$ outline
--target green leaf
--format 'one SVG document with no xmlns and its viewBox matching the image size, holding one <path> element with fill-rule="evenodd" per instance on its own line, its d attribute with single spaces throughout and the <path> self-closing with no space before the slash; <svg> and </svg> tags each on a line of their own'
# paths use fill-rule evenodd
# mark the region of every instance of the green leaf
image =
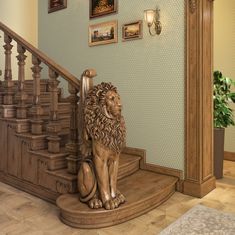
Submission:
<svg viewBox="0 0 235 235">
<path fill-rule="evenodd" d="M 214 112 L 214 126 L 217 127 L 226 127 L 230 125 L 235 125 L 234 120 L 232 109 L 229 107 L 229 103 L 234 102 L 235 104 L 235 92 L 231 92 L 231 86 L 235 86 L 235 82 L 231 79 L 227 77 L 223 76 L 223 74 L 219 71 L 215 71 L 213 74 L 214 81 L 213 88 L 213 92 Z"/>
</svg>

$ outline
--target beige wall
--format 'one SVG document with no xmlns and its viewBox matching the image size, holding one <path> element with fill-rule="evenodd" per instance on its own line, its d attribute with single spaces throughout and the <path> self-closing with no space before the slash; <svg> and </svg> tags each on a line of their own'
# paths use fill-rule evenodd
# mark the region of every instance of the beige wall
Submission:
<svg viewBox="0 0 235 235">
<path fill-rule="evenodd" d="M 220 70 L 226 76 L 232 78 L 235 82 L 235 0 L 216 0 L 214 7 L 214 70 Z M 225 151 L 235 152 L 235 127 L 230 127 L 226 129 L 225 142 Z M 235 109 L 235 104 L 230 105 L 234 111 Z"/>
<path fill-rule="evenodd" d="M 32 44 L 37 47 L 38 43 L 38 0 L 0 0 L 0 21 L 8 26 L 25 39 Z M 17 62 L 15 57 L 17 54 L 15 50 L 16 48 L 14 43 L 14 48 L 12 56 L 13 79 L 17 79 Z M 31 73 L 30 69 L 31 65 L 31 62 L 27 63 L 26 70 L 26 78 L 31 78 Z M 0 69 L 4 71 L 4 61 L 1 56 Z M 2 55 L 3 50 L 1 46 L 0 51 Z M 27 60 L 31 60 L 30 56 L 27 54 L 28 57 Z M 3 37 L 0 39 L 2 44 Z M 1 32 L 1 36 L 3 36 L 2 34 Z"/>
<path fill-rule="evenodd" d="M 184 54 L 184 18 L 185 0 L 150 0 L 146 1 L 140 0 L 118 0 L 118 13 L 92 19 L 89 19 L 89 0 L 78 0 L 68 1 L 68 7 L 63 10 L 47 14 L 47 0 L 39 0 L 39 48 L 79 78 L 85 68 L 96 68 L 98 76 L 94 79 L 95 85 L 102 81 L 111 82 L 118 87 L 124 108 L 123 112 L 127 128 L 127 146 L 147 149 L 147 162 L 177 169 L 184 170 Z M 161 35 L 153 37 L 149 35 L 148 28 L 145 22 L 143 22 L 143 36 L 142 40 L 122 41 L 122 24 L 144 19 L 144 10 L 154 8 L 157 4 L 161 11 L 162 31 Z M 118 43 L 88 47 L 88 27 L 91 25 L 112 20 L 118 20 Z"/>
<path fill-rule="evenodd" d="M 216 0 L 214 7 L 214 70 L 219 70 L 226 76 L 232 78 L 235 82 L 235 0 Z M 235 152 L 235 127 L 228 127 L 225 132 L 225 151 Z M 235 109 L 235 104 L 230 105 L 234 111 Z"/>
</svg>

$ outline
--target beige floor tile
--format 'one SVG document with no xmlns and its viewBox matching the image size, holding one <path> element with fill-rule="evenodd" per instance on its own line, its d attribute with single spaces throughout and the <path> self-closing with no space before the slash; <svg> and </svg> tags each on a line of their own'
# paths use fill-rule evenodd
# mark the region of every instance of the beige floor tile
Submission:
<svg viewBox="0 0 235 235">
<path fill-rule="evenodd" d="M 158 233 L 195 205 L 200 204 L 227 212 L 231 212 L 235 213 L 235 162 L 225 161 L 224 166 L 225 167 L 223 179 L 217 181 L 217 188 L 203 198 L 199 199 L 176 192 L 169 200 L 161 205 L 157 208 L 144 215 L 122 224 L 111 227 L 100 229 L 91 229 L 89 230 L 72 228 L 62 223 L 58 217 L 59 211 L 57 207 L 40 199 L 23 192 L 10 186 L 0 183 L 0 235 L 117 235 L 140 235 L 144 234 L 149 235 L 154 235 Z"/>
</svg>

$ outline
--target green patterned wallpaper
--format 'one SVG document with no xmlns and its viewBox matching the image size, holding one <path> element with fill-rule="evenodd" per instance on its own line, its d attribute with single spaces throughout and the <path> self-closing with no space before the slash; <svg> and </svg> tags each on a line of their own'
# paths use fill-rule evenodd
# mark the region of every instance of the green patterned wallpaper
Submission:
<svg viewBox="0 0 235 235">
<path fill-rule="evenodd" d="M 39 48 L 44 51 L 71 72 L 79 77 L 83 70 L 87 68 L 96 68 L 98 76 L 94 79 L 96 84 L 102 81 L 109 81 L 117 86 L 122 99 L 128 134 L 127 139 L 127 145 L 132 147 L 147 149 L 147 162 L 182 170 L 184 169 L 184 0 L 160 0 L 156 1 L 150 0 L 145 1 L 118 0 L 118 13 L 89 20 L 89 0 L 69 0 L 67 9 L 47 14 L 47 0 L 39 0 Z M 143 10 L 157 7 L 161 8 L 162 35 L 153 37 L 149 35 L 147 26 L 143 21 L 143 39 L 125 42 L 121 38 L 121 28 L 122 24 L 144 19 Z M 118 19 L 118 43 L 88 47 L 88 25 L 103 22 Z"/>
</svg>

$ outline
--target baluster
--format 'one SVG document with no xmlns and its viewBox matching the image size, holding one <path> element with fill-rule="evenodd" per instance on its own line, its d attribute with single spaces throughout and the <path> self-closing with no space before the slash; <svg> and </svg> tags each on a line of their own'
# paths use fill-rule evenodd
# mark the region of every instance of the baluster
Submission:
<svg viewBox="0 0 235 235">
<path fill-rule="evenodd" d="M 16 100 L 18 101 L 16 117 L 20 119 L 25 119 L 27 116 L 27 105 L 25 104 L 27 97 L 27 95 L 24 90 L 25 76 L 25 60 L 27 57 L 25 54 L 26 51 L 24 47 L 23 47 L 19 44 L 17 44 L 17 48 L 18 54 L 17 58 L 18 60 L 18 92 L 16 96 Z"/>
<path fill-rule="evenodd" d="M 14 93 L 13 88 L 14 84 L 12 80 L 12 76 L 11 61 L 11 56 L 12 52 L 11 50 L 13 46 L 12 44 L 11 46 L 12 38 L 10 37 L 6 34 L 4 34 L 4 39 L 5 45 L 3 46 L 5 50 L 5 70 L 3 86 L 4 86 L 4 92 L 3 103 L 6 105 L 12 105 L 13 103 L 13 97 Z"/>
<path fill-rule="evenodd" d="M 67 162 L 68 172 L 72 174 L 76 174 L 78 169 L 78 147 L 79 149 L 78 142 L 78 122 L 77 124 L 78 118 L 78 101 L 79 99 L 77 93 L 78 95 L 78 90 L 75 88 L 70 84 L 68 88 L 70 95 L 69 97 L 71 110 L 70 127 L 70 141 L 67 145 L 66 143 L 66 149 L 69 153 L 70 154 L 68 158 L 67 156 Z"/>
<path fill-rule="evenodd" d="M 32 114 L 31 127 L 31 133 L 34 134 L 42 134 L 42 125 L 43 121 L 42 121 L 41 117 L 43 113 L 43 110 L 40 103 L 40 73 L 42 68 L 40 65 L 41 61 L 37 58 L 38 57 L 32 56 L 32 60 L 33 66 L 31 69 L 32 69 L 34 81 L 33 82 L 33 105 L 31 109 L 30 110 L 31 116 Z"/>
<path fill-rule="evenodd" d="M 58 76 L 58 74 L 51 69 L 49 69 L 49 75 L 50 79 L 49 84 L 49 89 L 51 98 L 50 109 L 50 121 L 47 127 L 47 130 L 49 134 L 49 137 L 47 137 L 48 141 L 48 151 L 54 153 L 58 153 L 60 150 L 60 139 L 61 139 L 58 134 L 61 130 L 61 125 L 59 121 L 58 120 L 58 86 L 60 82 L 57 80 Z"/>
</svg>

